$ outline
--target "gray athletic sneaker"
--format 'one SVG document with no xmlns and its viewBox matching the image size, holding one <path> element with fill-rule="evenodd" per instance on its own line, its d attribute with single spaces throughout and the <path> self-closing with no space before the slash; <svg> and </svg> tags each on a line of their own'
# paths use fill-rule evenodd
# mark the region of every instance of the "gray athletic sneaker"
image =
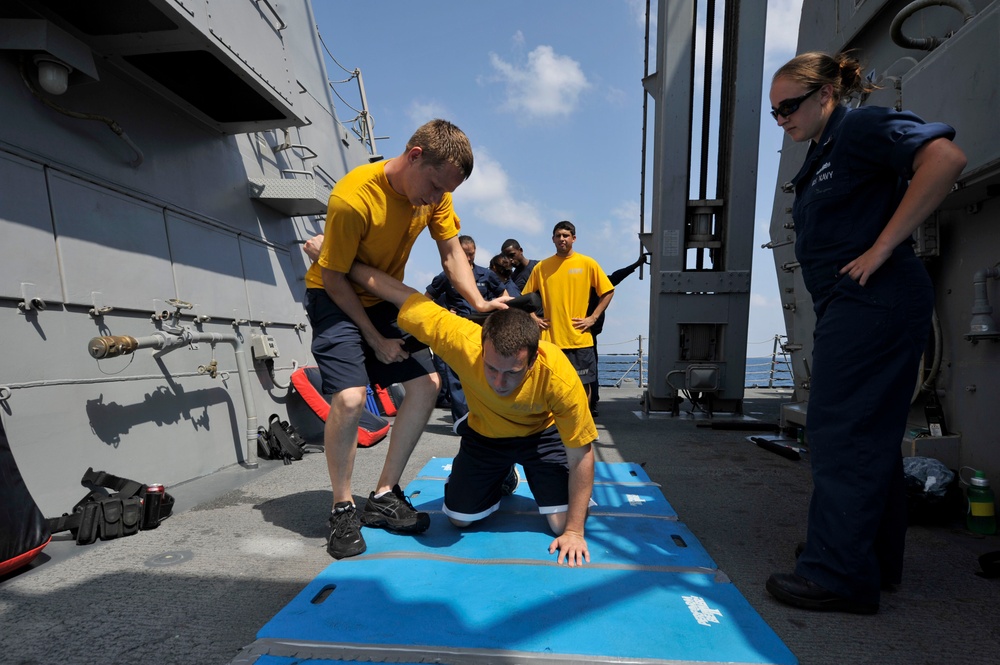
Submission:
<svg viewBox="0 0 1000 665">
<path fill-rule="evenodd" d="M 334 510 L 329 519 L 331 530 L 327 546 L 328 553 L 335 559 L 340 559 L 361 554 L 366 550 L 366 544 L 360 532 L 360 524 L 354 504 L 348 501 L 335 503 Z"/>
<path fill-rule="evenodd" d="M 515 466 L 512 466 L 506 477 L 501 484 L 501 492 L 503 496 L 511 496 L 515 491 L 519 484 L 519 477 Z"/>
<path fill-rule="evenodd" d="M 364 526 L 382 528 L 392 531 L 407 533 L 421 533 L 429 527 L 430 523 L 429 514 L 422 512 L 417 512 L 399 487 L 395 485 L 390 492 L 379 498 L 375 498 L 374 492 L 371 492 L 361 516 L 361 522 Z"/>
</svg>

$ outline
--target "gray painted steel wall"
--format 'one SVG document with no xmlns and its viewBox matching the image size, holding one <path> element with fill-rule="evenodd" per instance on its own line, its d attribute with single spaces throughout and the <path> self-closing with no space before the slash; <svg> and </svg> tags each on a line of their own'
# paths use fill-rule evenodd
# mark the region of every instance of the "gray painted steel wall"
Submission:
<svg viewBox="0 0 1000 665">
<path fill-rule="evenodd" d="M 316 198 L 324 202 L 336 178 L 369 158 L 364 145 L 337 120 L 309 1 L 281 2 L 279 18 L 247 3 L 214 0 L 196 5 L 219 17 L 224 10 L 227 46 L 235 48 L 238 35 L 258 35 L 259 49 L 243 54 L 240 67 L 266 73 L 277 57 L 290 76 L 295 113 L 309 120 L 306 127 L 287 126 L 290 142 L 310 149 L 272 150 L 287 139 L 281 129 L 261 129 L 248 134 L 224 134 L 100 55 L 103 41 L 74 30 L 73 35 L 93 47 L 99 80 L 74 86 L 53 101 L 66 108 L 113 117 L 142 152 L 145 160 L 136 168 L 128 164 L 136 155 L 102 123 L 71 118 L 39 103 L 21 80 L 18 49 L 0 49 L 0 239 L 0 333 L 5 351 L 0 366 L 0 409 L 22 475 L 46 515 L 68 511 L 83 493 L 78 479 L 89 466 L 146 482 L 181 483 L 242 461 L 245 435 L 244 405 L 231 346 L 202 344 L 158 355 L 144 349 L 131 356 L 95 361 L 86 353 L 89 338 L 100 335 L 149 335 L 161 325 L 150 314 L 174 309 L 165 301 L 176 298 L 196 305 L 183 313 L 182 324 L 205 332 L 240 333 L 248 347 L 253 334 L 272 334 L 281 353 L 275 364 L 278 381 L 287 382 L 292 362 L 311 364 L 303 301 L 306 264 L 300 243 L 323 228 L 323 215 L 290 217 L 250 198 L 250 180 L 275 180 L 288 176 L 315 182 Z M 258 363 L 251 394 L 262 424 L 273 411 L 284 416 L 285 390 L 276 388 Z M 0 10 L 0 20 L 37 15 L 58 20 L 45 12 L 45 2 L 18 2 Z M 45 300 L 45 310 L 22 311 L 17 304 L 26 297 Z M 197 370 L 215 357 L 222 373 L 215 379 Z M 151 4 L 184 14 L 188 5 L 157 0 Z M 223 41 L 198 15 L 192 22 L 216 41 Z M 89 309 L 113 308 L 94 318 Z M 193 315 L 212 317 L 195 326 Z M 307 175 L 282 173 L 283 169 L 306 171 Z M 278 18 L 288 27 L 277 31 Z"/>
</svg>

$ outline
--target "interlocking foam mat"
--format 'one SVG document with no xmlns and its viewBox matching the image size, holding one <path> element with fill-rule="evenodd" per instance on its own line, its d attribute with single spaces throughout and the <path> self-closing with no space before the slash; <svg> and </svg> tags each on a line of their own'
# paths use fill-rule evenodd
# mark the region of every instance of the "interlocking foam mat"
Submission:
<svg viewBox="0 0 1000 665">
<path fill-rule="evenodd" d="M 264 627 L 231 664 L 250 665 L 284 665 L 339 662 L 448 663 L 467 665 L 526 663 L 638 663 L 647 664 L 715 663 L 796 664 L 797 660 L 742 596 L 668 504 L 659 489 L 636 464 L 596 464 L 594 498 L 586 532 L 592 562 L 581 567 L 559 566 L 548 548 L 553 539 L 523 479 L 513 496 L 502 499 L 500 511 L 464 530 L 454 528 L 440 510 L 451 459 L 435 457 L 405 489 L 416 508 L 431 513 L 431 528 L 421 535 L 399 535 L 376 529 L 363 529 L 368 548 L 363 555 L 331 563 Z"/>
</svg>

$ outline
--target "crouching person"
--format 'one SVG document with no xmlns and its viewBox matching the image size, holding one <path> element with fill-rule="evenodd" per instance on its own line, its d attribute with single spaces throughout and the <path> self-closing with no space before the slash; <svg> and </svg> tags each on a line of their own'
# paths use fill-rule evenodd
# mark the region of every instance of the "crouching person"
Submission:
<svg viewBox="0 0 1000 665">
<path fill-rule="evenodd" d="M 455 526 L 462 528 L 495 512 L 503 495 L 512 493 L 517 484 L 514 463 L 522 464 L 530 488 L 555 537 L 549 547 L 549 553 L 559 552 L 557 563 L 575 566 L 590 560 L 584 530 L 593 484 L 594 458 L 591 444 L 598 436 L 580 377 L 560 348 L 540 340 L 539 328 L 523 310 L 508 309 L 492 313 L 482 326 L 449 312 L 384 272 L 356 262 L 348 277 L 370 293 L 399 307 L 398 326 L 429 346 L 457 373 L 465 389 L 470 414 L 456 429 L 462 438 L 445 491 L 444 512 Z"/>
</svg>

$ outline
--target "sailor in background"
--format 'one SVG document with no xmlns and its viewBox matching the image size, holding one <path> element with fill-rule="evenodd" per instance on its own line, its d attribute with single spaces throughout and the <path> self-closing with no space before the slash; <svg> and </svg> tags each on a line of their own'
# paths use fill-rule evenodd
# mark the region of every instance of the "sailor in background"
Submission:
<svg viewBox="0 0 1000 665">
<path fill-rule="evenodd" d="M 573 250 L 576 239 L 576 226 L 565 219 L 554 226 L 552 239 L 557 253 L 537 263 L 521 291 L 523 296 L 537 291 L 541 298 L 544 312 L 542 316 L 532 312 L 532 318 L 542 331 L 542 339 L 561 348 L 576 368 L 586 391 L 589 403 L 591 388 L 597 377 L 597 359 L 593 336 L 589 331 L 613 299 L 614 287 L 595 259 Z M 592 289 L 598 294 L 598 302 L 593 308 L 589 307 L 589 296 Z"/>
<path fill-rule="evenodd" d="M 501 247 L 501 253 L 508 257 L 511 263 L 511 268 L 512 272 L 511 279 L 515 284 L 518 290 L 523 292 L 524 285 L 538 261 L 529 259 L 524 256 L 523 250 L 518 241 L 513 238 L 506 239 Z"/>
<path fill-rule="evenodd" d="M 489 267 L 491 271 L 499 277 L 504 288 L 508 295 L 515 298 L 521 295 L 520 289 L 514 282 L 512 278 L 511 260 L 503 254 L 497 254 L 491 259 Z"/>
<path fill-rule="evenodd" d="M 795 252 L 814 305 L 816 321 L 807 425 L 814 489 L 809 510 L 807 538 L 792 574 L 771 574 L 765 587 L 779 602 L 807 609 L 872 614 L 879 609 L 880 590 L 900 582 L 907 523 L 901 445 L 920 357 L 928 339 L 934 296 L 930 278 L 911 246 L 911 234 L 940 205 L 967 163 L 964 153 L 950 141 L 956 132 L 946 124 L 925 122 L 911 113 L 876 107 L 848 108 L 844 102 L 856 94 L 865 95 L 875 87 L 863 77 L 861 63 L 849 54 L 806 53 L 793 58 L 775 73 L 770 91 L 773 116 L 792 141 L 811 141 L 805 162 L 794 179 Z"/>
</svg>

